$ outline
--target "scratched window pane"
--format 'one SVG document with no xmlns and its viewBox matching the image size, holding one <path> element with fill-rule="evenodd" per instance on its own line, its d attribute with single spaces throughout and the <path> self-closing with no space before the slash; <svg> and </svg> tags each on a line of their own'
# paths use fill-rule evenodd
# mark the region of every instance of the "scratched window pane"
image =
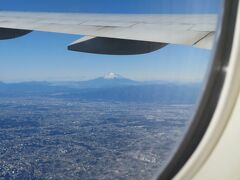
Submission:
<svg viewBox="0 0 240 180">
<path fill-rule="evenodd" d="M 0 179 L 145 179 L 149 179 L 155 176 L 166 164 L 181 141 L 191 121 L 203 90 L 211 60 L 214 35 L 221 4 L 221 0 L 174 0 L 170 1 L 160 0 L 131 0 L 127 1 L 117 0 L 91 0 L 87 1 L 63 0 L 42 1 L 20 0 L 1 0 L 0 5 L 0 146 Z"/>
</svg>

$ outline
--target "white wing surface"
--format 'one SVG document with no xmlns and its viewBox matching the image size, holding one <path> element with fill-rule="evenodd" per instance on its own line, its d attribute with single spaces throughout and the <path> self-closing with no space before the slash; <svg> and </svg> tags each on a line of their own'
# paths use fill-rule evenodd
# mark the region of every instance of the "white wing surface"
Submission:
<svg viewBox="0 0 240 180">
<path fill-rule="evenodd" d="M 188 15 L 182 14 L 116 14 L 92 14 L 70 13 L 56 13 L 5 12 L 0 12 L 0 39 L 5 39 L 14 38 L 28 33 L 32 31 L 41 31 L 63 33 L 88 36 L 75 42 L 68 47 L 71 50 L 94 53 L 107 54 L 138 54 L 150 52 L 161 48 L 168 44 L 177 44 L 194 46 L 200 48 L 211 49 L 213 42 L 216 26 L 217 16 L 213 14 L 192 14 Z"/>
</svg>

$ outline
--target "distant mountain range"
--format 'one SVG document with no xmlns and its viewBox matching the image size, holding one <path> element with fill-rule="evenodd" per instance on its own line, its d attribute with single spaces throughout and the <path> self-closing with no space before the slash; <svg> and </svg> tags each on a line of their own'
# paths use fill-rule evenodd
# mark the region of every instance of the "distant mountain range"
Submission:
<svg viewBox="0 0 240 180">
<path fill-rule="evenodd" d="M 113 73 L 109 73 L 102 77 L 100 77 L 92 80 L 73 82 L 59 82 L 51 83 L 52 85 L 57 86 L 63 86 L 67 87 L 84 89 L 89 88 L 101 88 L 125 86 L 134 85 L 138 85 L 142 83 L 140 82 L 128 79 L 120 75 Z"/>
<path fill-rule="evenodd" d="M 106 75 L 92 80 L 73 82 L 33 82 L 11 83 L 0 83 L 0 97 L 4 97 L 35 96 L 40 96 L 60 98 L 71 98 L 76 100 L 95 101 L 113 101 L 136 102 L 152 102 L 168 104 L 176 104 L 195 103 L 200 92 L 201 88 L 200 83 L 181 83 L 159 82 L 144 82 L 136 81 L 126 78 L 114 73 L 110 73 Z"/>
</svg>

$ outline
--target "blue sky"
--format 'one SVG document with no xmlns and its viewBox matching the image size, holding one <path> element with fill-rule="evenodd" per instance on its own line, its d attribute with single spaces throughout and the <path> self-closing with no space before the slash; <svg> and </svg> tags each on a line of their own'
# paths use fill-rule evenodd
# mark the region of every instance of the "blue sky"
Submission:
<svg viewBox="0 0 240 180">
<path fill-rule="evenodd" d="M 0 81 L 31 81 L 36 80 L 40 81 L 45 80 L 49 81 L 70 80 L 78 80 L 91 79 L 105 74 L 109 72 L 114 72 L 133 79 L 140 80 L 167 80 L 190 81 L 198 81 L 202 79 L 210 61 L 211 51 L 184 46 L 170 45 L 158 51 L 149 54 L 130 56 L 119 56 L 97 55 L 67 51 L 67 45 L 73 41 L 79 38 L 79 36 L 53 33 L 34 32 L 26 36 L 12 40 L 0 41 Z M 1 0 L 0 5 L 0 10 L 37 11 L 78 12 L 111 13 L 217 13 L 220 8 L 220 0 L 49 0 L 43 0 L 39 1 L 29 0 Z"/>
</svg>

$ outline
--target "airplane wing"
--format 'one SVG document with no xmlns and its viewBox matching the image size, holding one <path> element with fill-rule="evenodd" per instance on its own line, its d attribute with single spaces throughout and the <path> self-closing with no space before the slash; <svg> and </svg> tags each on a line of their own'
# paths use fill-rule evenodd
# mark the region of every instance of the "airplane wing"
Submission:
<svg viewBox="0 0 240 180">
<path fill-rule="evenodd" d="M 188 45 L 200 48 L 211 49 L 213 42 L 216 26 L 217 16 L 213 14 L 192 14 L 188 15 L 184 14 L 103 14 L 62 13 L 56 13 L 16 12 L 6 12 L 0 11 L 0 40 L 9 39 L 18 37 L 29 33 L 32 31 L 39 31 L 63 33 L 78 35 L 83 35 L 84 37 L 74 42 L 68 46 L 69 50 L 92 53 L 105 54 L 117 54 L 121 55 L 132 54 L 141 54 L 151 52 L 161 48 L 169 44 L 175 44 Z"/>
</svg>

